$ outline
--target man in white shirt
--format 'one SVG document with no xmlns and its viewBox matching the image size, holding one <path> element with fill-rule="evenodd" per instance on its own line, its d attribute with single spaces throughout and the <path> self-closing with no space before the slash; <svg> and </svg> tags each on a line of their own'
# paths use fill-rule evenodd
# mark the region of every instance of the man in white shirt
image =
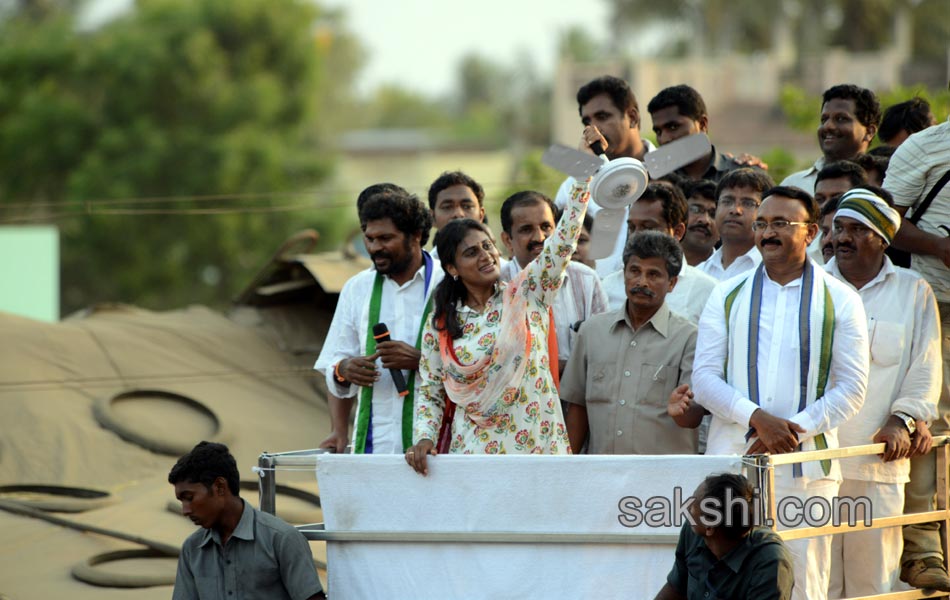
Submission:
<svg viewBox="0 0 950 600">
<path fill-rule="evenodd" d="M 332 434 L 320 445 L 338 448 L 347 437 L 353 399 L 359 394 L 352 449 L 356 453 L 400 453 L 411 444 L 412 404 L 420 353 L 418 349 L 422 325 L 427 314 L 429 296 L 443 276 L 439 263 L 422 250 L 432 225 L 431 213 L 417 197 L 394 190 L 369 195 L 358 209 L 366 247 L 375 266 L 347 280 L 339 297 L 335 314 L 314 368 L 325 375 L 330 396 Z M 381 322 L 389 328 L 390 340 L 377 343 L 372 328 Z M 402 390 L 392 376 L 397 371 L 405 386 Z"/>
<path fill-rule="evenodd" d="M 818 141 L 823 155 L 810 167 L 790 175 L 782 181 L 781 186 L 793 186 L 802 189 L 810 194 L 814 194 L 817 174 L 829 162 L 854 159 L 857 155 L 866 152 L 876 132 L 881 119 L 881 110 L 878 100 L 872 91 L 852 84 L 842 84 L 831 87 L 823 93 L 820 115 L 820 123 L 817 131 Z"/>
<path fill-rule="evenodd" d="M 506 199 L 501 208 L 501 237 L 511 256 L 511 260 L 501 267 L 501 281 L 510 281 L 541 252 L 544 242 L 555 230 L 556 208 L 551 200 L 539 192 L 523 191 L 515 194 Z M 577 261 L 570 261 L 565 272 L 565 279 L 558 292 L 552 308 L 558 348 L 559 373 L 563 370 L 571 353 L 574 338 L 581 323 L 591 315 L 603 312 L 607 309 L 606 296 L 595 271 L 589 267 Z"/>
<path fill-rule="evenodd" d="M 640 128 L 640 112 L 636 97 L 626 81 L 612 76 L 602 76 L 587 83 L 578 90 L 576 97 L 582 125 L 594 127 L 608 141 L 604 152 L 609 159 L 628 157 L 643 160 L 646 153 L 656 149 L 651 142 L 641 137 Z M 598 260 L 597 272 L 602 277 L 610 273 L 613 264 L 620 262 L 626 238 L 626 232 L 622 230 L 619 234 L 614 250 L 602 269 Z M 561 185 L 555 197 L 555 205 L 562 210 L 568 203 L 574 179 L 569 176 Z M 588 204 L 588 214 L 595 219 L 600 207 L 592 197 Z"/>
<path fill-rule="evenodd" d="M 680 241 L 685 233 L 687 207 L 685 198 L 678 187 L 661 181 L 649 184 L 643 193 L 630 208 L 627 223 L 628 238 L 640 231 L 661 231 Z M 718 282 L 696 268 L 683 263 L 672 291 L 667 294 L 665 300 L 669 310 L 697 324 L 708 297 Z M 616 310 L 622 307 L 627 300 L 627 292 L 625 284 L 623 264 L 603 280 L 603 286 L 607 295 L 609 310 Z"/>
<path fill-rule="evenodd" d="M 765 195 L 754 223 L 756 245 L 762 253 L 762 263 L 756 269 L 717 285 L 700 319 L 693 379 L 696 402 L 713 414 L 706 454 L 777 454 L 837 446 L 836 428 L 857 413 L 864 401 L 868 372 L 868 336 L 866 318 L 859 295 L 806 257 L 806 247 L 818 233 L 817 206 L 810 195 L 796 188 L 774 187 Z M 803 503 L 816 496 L 830 502 L 837 492 L 841 474 L 833 460 L 775 468 L 776 499 L 792 497 Z M 795 599 L 820 600 L 827 598 L 831 540 L 830 536 L 792 541 L 787 544 L 795 559 Z M 779 511 L 779 528 L 802 526 Z M 689 390 L 679 390 L 679 403 L 689 405 Z"/>
<path fill-rule="evenodd" d="M 944 435 L 950 432 L 948 417 L 950 413 L 950 183 L 943 186 L 925 211 L 921 211 L 923 202 L 950 170 L 950 120 L 911 135 L 899 147 L 892 156 L 883 187 L 893 194 L 895 207 L 902 216 L 902 223 L 894 242 L 895 247 L 912 253 L 911 268 L 919 273 L 931 285 L 937 300 L 942 330 L 943 380 L 937 418 L 932 425 L 933 435 Z M 912 584 L 922 576 L 916 573 L 922 560 L 932 563 L 923 574 L 936 576 L 947 582 L 947 574 L 940 564 L 943 556 L 938 528 L 931 524 L 904 527 L 904 547 L 902 579 Z M 905 513 L 932 510 L 935 487 L 935 456 L 931 454 L 912 459 L 911 480 L 905 491 Z M 915 215 L 919 216 L 919 221 L 914 225 Z"/>
<path fill-rule="evenodd" d="M 926 425 L 936 417 L 941 377 L 940 334 L 936 301 L 930 286 L 915 272 L 894 266 L 884 252 L 900 226 L 900 215 L 882 199 L 866 188 L 855 188 L 842 195 L 834 218 L 833 237 L 835 256 L 825 270 L 859 292 L 868 318 L 870 346 L 869 394 L 858 415 L 839 426 L 838 435 L 842 447 L 884 442 L 887 448 L 883 456 L 856 457 L 840 461 L 843 479 L 838 496 L 870 499 L 872 519 L 902 515 L 904 506 L 904 484 L 909 481 L 910 456 L 930 449 L 930 433 Z M 891 592 L 898 580 L 903 542 L 900 526 L 836 534 L 832 546 L 832 573 L 829 593 L 832 598 L 867 596 Z"/>
<path fill-rule="evenodd" d="M 740 168 L 727 173 L 720 181 L 716 190 L 717 205 L 715 221 L 722 245 L 705 261 L 696 268 L 719 281 L 723 281 L 755 268 L 761 263 L 761 255 L 755 243 L 755 236 L 752 227 L 763 193 L 774 186 L 774 182 L 769 175 L 760 170 L 748 168 Z"/>
</svg>

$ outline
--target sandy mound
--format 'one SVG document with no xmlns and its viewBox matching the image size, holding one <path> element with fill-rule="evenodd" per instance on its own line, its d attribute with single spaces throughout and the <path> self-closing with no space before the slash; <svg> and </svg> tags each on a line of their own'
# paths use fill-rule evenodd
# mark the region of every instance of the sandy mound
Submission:
<svg viewBox="0 0 950 600">
<path fill-rule="evenodd" d="M 0 346 L 0 486 L 36 484 L 86 488 L 107 493 L 107 497 L 65 499 L 36 491 L 0 491 L 0 499 L 73 503 L 71 513 L 54 513 L 61 517 L 176 546 L 195 529 L 190 522 L 167 509 L 174 496 L 166 478 L 177 450 L 209 438 L 227 443 L 238 460 L 242 479 L 253 480 L 252 468 L 261 452 L 314 448 L 330 431 L 322 383 L 310 370 L 320 346 L 288 345 L 257 327 L 240 324 L 212 311 L 198 307 L 170 313 L 155 313 L 128 307 L 112 307 L 81 318 L 47 324 L 0 313 L 3 342 Z M 72 578 L 71 568 L 101 553 L 142 547 L 91 533 L 82 533 L 26 517 L 0 512 L 4 542 L 0 547 L 0 594 L 12 600 L 70 597 L 82 599 L 169 598 L 171 586 L 132 589 L 95 587 Z M 162 575 L 175 563 L 164 559 L 133 558 L 97 566 L 97 570 L 122 575 Z M 289 518 L 320 517 L 319 509 L 301 499 L 278 495 L 278 512 Z M 314 476 L 304 472 L 281 472 L 278 482 L 317 494 Z M 315 559 L 325 561 L 325 550 L 313 543 Z M 257 493 L 243 490 L 242 495 L 256 506 Z M 305 337 L 312 342 L 321 332 L 311 331 Z"/>
</svg>

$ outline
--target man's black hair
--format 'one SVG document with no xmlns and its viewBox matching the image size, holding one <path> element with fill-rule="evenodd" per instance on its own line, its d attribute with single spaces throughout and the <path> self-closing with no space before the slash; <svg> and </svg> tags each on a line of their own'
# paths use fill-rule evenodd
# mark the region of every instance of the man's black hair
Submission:
<svg viewBox="0 0 950 600">
<path fill-rule="evenodd" d="M 737 540 L 744 538 L 751 530 L 754 524 L 753 515 L 754 490 L 747 478 L 740 474 L 724 473 L 709 476 L 705 479 L 702 488 L 702 498 L 695 499 L 702 510 L 702 501 L 708 499 L 714 499 L 717 509 L 721 511 L 721 524 L 714 527 L 725 535 L 728 539 Z"/>
<path fill-rule="evenodd" d="M 658 182 L 665 182 L 673 185 L 679 188 L 686 198 L 686 187 L 692 180 L 685 176 L 675 171 L 651 181 Z"/>
<path fill-rule="evenodd" d="M 359 211 L 368 199 L 373 196 L 378 194 L 403 195 L 408 195 L 408 192 L 402 187 L 392 183 L 380 183 L 371 185 L 364 189 L 359 195 L 357 199 L 357 209 Z"/>
<path fill-rule="evenodd" d="M 856 187 L 863 186 L 868 180 L 867 173 L 864 168 L 855 161 L 847 160 L 840 160 L 828 163 L 818 172 L 816 179 L 816 184 L 821 181 L 828 179 L 848 178 L 852 187 Z"/>
<path fill-rule="evenodd" d="M 538 204 L 547 204 L 551 210 L 552 215 L 556 224 L 558 222 L 560 213 L 559 209 L 549 197 L 537 191 L 525 190 L 516 193 L 508 197 L 503 203 L 500 210 L 500 217 L 502 230 L 512 236 L 511 229 L 513 225 L 511 213 L 516 208 L 524 206 L 532 206 Z"/>
<path fill-rule="evenodd" d="M 875 94 L 871 90 L 851 84 L 839 84 L 828 89 L 823 93 L 822 106 L 831 100 L 836 99 L 852 100 L 855 105 L 855 115 L 860 123 L 867 127 L 872 125 L 877 126 L 881 120 L 881 111 L 879 102 Z"/>
<path fill-rule="evenodd" d="M 485 195 L 483 187 L 468 175 L 460 171 L 446 172 L 442 173 L 430 186 L 428 192 L 428 201 L 430 210 L 435 210 L 437 195 L 442 191 L 450 187 L 458 185 L 463 185 L 471 189 L 475 196 L 481 208 L 483 205 L 483 200 Z"/>
<path fill-rule="evenodd" d="M 639 109 L 636 97 L 626 81 L 610 75 L 597 78 L 582 86 L 576 94 L 579 114 L 584 106 L 598 95 L 607 94 L 616 108 L 624 114 L 629 114 L 632 110 L 637 116 L 635 125 L 639 126 Z"/>
<path fill-rule="evenodd" d="M 881 173 L 881 178 L 882 182 L 889 164 L 889 158 L 870 154 L 868 153 L 860 153 L 852 159 L 867 172 L 877 171 Z"/>
<path fill-rule="evenodd" d="M 588 234 L 592 231 L 594 223 L 594 219 L 589 213 L 585 213 L 583 221 L 583 228 L 587 230 Z"/>
<path fill-rule="evenodd" d="M 431 211 L 421 202 L 417 196 L 406 193 L 394 193 L 382 192 L 368 197 L 358 212 L 362 230 L 366 229 L 367 222 L 389 218 L 397 229 L 408 236 L 419 233 L 421 237 L 420 244 L 424 246 L 428 241 L 433 221 Z"/>
<path fill-rule="evenodd" d="M 660 202 L 662 206 L 662 214 L 669 228 L 675 229 L 677 225 L 687 223 L 688 209 L 684 195 L 680 188 L 674 184 L 664 181 L 655 181 L 648 184 L 642 195 L 636 201 Z"/>
<path fill-rule="evenodd" d="M 693 88 L 684 84 L 664 88 L 651 99 L 648 105 L 648 111 L 652 114 L 666 108 L 674 106 L 678 108 L 679 114 L 687 117 L 694 121 L 698 121 L 704 116 L 709 116 L 702 96 Z"/>
<path fill-rule="evenodd" d="M 792 186 L 775 186 L 764 192 L 762 198 L 763 202 L 769 197 L 775 195 L 790 199 L 799 201 L 804 207 L 807 213 L 807 223 L 818 223 L 819 207 L 812 195 L 798 187 Z"/>
<path fill-rule="evenodd" d="M 826 217 L 831 214 L 836 212 L 838 208 L 840 201 L 840 197 L 835 198 L 831 198 L 822 205 L 819 212 L 819 219 L 818 217 L 819 224 Z"/>
<path fill-rule="evenodd" d="M 637 232 L 630 237 L 625 244 L 622 257 L 625 269 L 631 257 L 636 256 L 641 259 L 650 258 L 660 258 L 664 260 L 668 276 L 672 278 L 680 274 L 684 260 L 684 255 L 679 243 L 670 235 L 661 231 L 648 230 Z"/>
<path fill-rule="evenodd" d="M 703 179 L 699 180 L 691 180 L 686 183 L 683 190 L 684 196 L 688 199 L 694 196 L 698 196 L 705 199 L 713 202 L 717 202 L 716 190 L 717 184 L 710 180 Z"/>
<path fill-rule="evenodd" d="M 724 175 L 717 185 L 715 193 L 717 205 L 719 198 L 726 189 L 745 187 L 750 188 L 760 193 L 764 200 L 764 192 L 769 189 L 775 186 L 774 180 L 765 172 L 759 169 L 747 167 L 742 167 L 728 172 Z"/>
<path fill-rule="evenodd" d="M 224 444 L 202 441 L 194 447 L 191 451 L 180 458 L 172 468 L 168 476 L 168 482 L 174 485 L 181 482 L 188 483 L 202 483 L 210 492 L 213 482 L 219 477 L 223 477 L 227 482 L 230 492 L 235 496 L 239 496 L 239 473 L 235 459 Z"/>
<path fill-rule="evenodd" d="M 927 128 L 931 125 L 933 118 L 930 105 L 927 101 L 919 97 L 915 97 L 909 100 L 890 106 L 884 111 L 877 134 L 879 139 L 886 144 L 903 130 L 908 134 L 912 134 Z"/>
</svg>

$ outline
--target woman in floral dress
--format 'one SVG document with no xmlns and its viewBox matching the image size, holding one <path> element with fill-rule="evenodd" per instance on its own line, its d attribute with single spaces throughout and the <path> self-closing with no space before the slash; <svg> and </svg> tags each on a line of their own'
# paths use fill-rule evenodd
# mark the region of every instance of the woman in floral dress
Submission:
<svg viewBox="0 0 950 600">
<path fill-rule="evenodd" d="M 435 292 L 433 316 L 423 331 L 419 392 L 414 403 L 413 445 L 406 453 L 407 462 L 423 475 L 427 473 L 426 455 L 435 454 L 447 398 L 456 408 L 450 422 L 448 452 L 472 454 L 555 454 L 571 452 L 565 424 L 550 367 L 548 339 L 551 322 L 549 310 L 576 245 L 587 206 L 587 183 L 574 185 L 570 201 L 553 234 L 546 239 L 541 254 L 508 283 L 499 282 L 499 254 L 485 225 L 470 219 L 452 221 L 436 235 L 436 245 L 446 276 Z"/>
</svg>

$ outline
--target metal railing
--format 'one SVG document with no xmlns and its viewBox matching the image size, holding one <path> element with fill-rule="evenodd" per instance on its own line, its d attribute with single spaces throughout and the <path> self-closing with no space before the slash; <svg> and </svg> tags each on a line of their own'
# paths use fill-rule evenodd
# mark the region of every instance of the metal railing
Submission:
<svg viewBox="0 0 950 600">
<path fill-rule="evenodd" d="M 624 533 L 595 533 L 453 532 L 331 531 L 326 530 L 323 522 L 296 526 L 308 540 L 335 542 L 408 542 L 553 544 L 571 543 L 588 544 L 639 544 L 676 543 L 679 534 L 648 535 Z M 860 522 L 781 530 L 776 532 L 786 541 L 850 532 L 932 522 L 942 522 L 941 537 L 944 565 L 948 567 L 948 535 L 950 531 L 950 517 L 948 469 L 950 462 L 950 436 L 934 436 L 932 452 L 936 452 L 936 511 L 875 518 L 870 525 Z M 884 453 L 885 443 L 775 455 L 749 455 L 744 458 L 748 477 L 760 491 L 756 522 L 777 524 L 774 467 L 820 460 L 876 455 Z M 326 453 L 324 448 L 277 453 L 262 453 L 259 458 L 260 492 L 260 509 L 275 515 L 276 505 L 276 474 L 280 467 L 316 467 L 318 456 Z M 854 600 L 905 600 L 950 598 L 950 594 L 931 590 L 910 590 L 849 599 Z"/>
</svg>

